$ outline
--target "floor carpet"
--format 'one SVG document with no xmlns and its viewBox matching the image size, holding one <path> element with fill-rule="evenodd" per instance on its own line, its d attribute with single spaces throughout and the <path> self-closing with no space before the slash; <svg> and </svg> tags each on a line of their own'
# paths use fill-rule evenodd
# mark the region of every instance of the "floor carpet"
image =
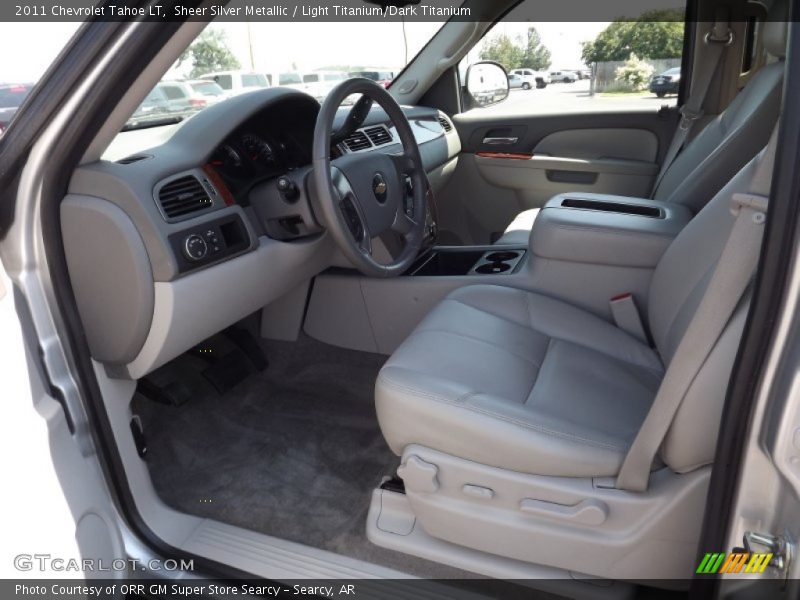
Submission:
<svg viewBox="0 0 800 600">
<path fill-rule="evenodd" d="M 209 365 L 201 355 L 186 354 L 152 374 L 150 379 L 161 385 L 179 382 L 192 388 L 191 400 L 177 407 L 135 397 L 133 411 L 141 417 L 148 443 L 147 461 L 157 492 L 168 505 L 185 512 L 391 567 L 423 577 L 452 578 L 466 576 L 462 572 L 372 545 L 366 538 L 365 527 L 371 492 L 385 476 L 393 474 L 399 461 L 387 447 L 377 424 L 373 400 L 374 381 L 385 356 L 337 348 L 305 337 L 298 342 L 263 342 L 270 363 L 268 370 L 253 374 L 222 395 L 200 374 Z M 208 344 L 212 352 L 222 356 L 234 348 L 220 335 Z"/>
</svg>

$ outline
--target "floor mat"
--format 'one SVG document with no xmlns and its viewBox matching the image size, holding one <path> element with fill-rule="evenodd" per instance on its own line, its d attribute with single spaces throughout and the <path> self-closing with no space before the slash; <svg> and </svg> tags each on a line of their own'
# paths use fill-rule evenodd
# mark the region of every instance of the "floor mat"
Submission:
<svg viewBox="0 0 800 600">
<path fill-rule="evenodd" d="M 373 399 L 374 380 L 386 357 L 334 347 L 303 337 L 298 343 L 264 342 L 270 364 L 268 370 L 252 375 L 222 395 L 199 375 L 208 364 L 199 355 L 184 355 L 152 374 L 152 380 L 163 383 L 179 380 L 189 383 L 195 389 L 191 400 L 177 407 L 136 398 L 133 409 L 142 418 L 148 442 L 147 460 L 157 493 L 167 504 L 179 510 L 376 563 L 424 577 L 464 577 L 460 571 L 374 546 L 366 538 L 365 527 L 371 492 L 385 475 L 393 474 L 399 461 L 386 445 L 377 424 Z"/>
</svg>

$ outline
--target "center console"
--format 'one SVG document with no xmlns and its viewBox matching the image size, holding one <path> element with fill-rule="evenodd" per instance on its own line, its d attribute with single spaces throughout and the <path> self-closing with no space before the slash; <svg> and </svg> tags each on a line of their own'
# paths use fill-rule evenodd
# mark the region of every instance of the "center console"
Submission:
<svg viewBox="0 0 800 600">
<path fill-rule="evenodd" d="M 585 193 L 571 193 L 554 196 L 539 213 L 530 237 L 530 250 L 535 257 L 550 260 L 614 266 L 654 268 L 666 248 L 692 217 L 690 211 L 682 205 L 628 197 Z"/>
<path fill-rule="evenodd" d="M 681 205 L 644 199 L 589 193 L 572 193 L 555 196 L 540 211 L 532 230 L 528 247 L 498 246 L 430 247 L 404 276 L 384 279 L 363 277 L 352 272 L 330 272 L 317 277 L 306 314 L 305 331 L 316 339 L 351 348 L 389 354 L 401 343 L 432 308 L 452 290 L 469 285 L 498 285 L 525 289 L 563 300 L 611 321 L 610 299 L 623 294 L 631 294 L 645 321 L 649 286 L 653 271 L 667 247 L 693 216 Z"/>
<path fill-rule="evenodd" d="M 510 274 L 516 272 L 527 252 L 524 248 L 514 249 L 504 247 L 501 249 L 481 247 L 433 247 L 429 252 L 425 254 L 413 265 L 408 274 L 415 277 L 446 276 L 486 275 Z"/>
</svg>

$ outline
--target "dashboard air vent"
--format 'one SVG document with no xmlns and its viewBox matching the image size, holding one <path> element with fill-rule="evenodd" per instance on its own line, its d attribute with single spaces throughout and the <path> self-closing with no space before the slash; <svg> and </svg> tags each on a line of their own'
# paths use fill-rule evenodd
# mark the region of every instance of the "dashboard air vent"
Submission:
<svg viewBox="0 0 800 600">
<path fill-rule="evenodd" d="M 196 177 L 189 175 L 171 181 L 160 188 L 158 196 L 164 215 L 168 218 L 177 218 L 210 207 L 213 202 L 200 182 Z"/>
<path fill-rule="evenodd" d="M 363 131 L 356 131 L 345 139 L 344 143 L 351 152 L 355 152 L 369 148 L 373 146 Z"/>
<path fill-rule="evenodd" d="M 438 118 L 438 120 L 445 132 L 450 132 L 452 129 L 452 125 L 449 120 L 445 116 L 441 115 Z"/>
<path fill-rule="evenodd" d="M 369 139 L 370 139 L 375 146 L 381 146 L 389 143 L 394 139 L 391 133 L 385 126 L 376 126 L 374 127 L 366 128 L 364 131 Z"/>
</svg>

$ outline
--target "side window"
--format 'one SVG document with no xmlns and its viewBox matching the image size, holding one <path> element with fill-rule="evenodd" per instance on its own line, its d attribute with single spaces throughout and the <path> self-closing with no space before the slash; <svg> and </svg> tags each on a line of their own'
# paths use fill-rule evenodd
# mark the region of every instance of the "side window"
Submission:
<svg viewBox="0 0 800 600">
<path fill-rule="evenodd" d="M 219 86 L 225 90 L 232 90 L 232 75 L 223 74 L 222 75 L 218 75 L 213 78 Z"/>
<path fill-rule="evenodd" d="M 582 113 L 596 111 L 649 111 L 676 104 L 681 82 L 680 70 L 684 43 L 685 13 L 682 0 L 669 4 L 674 8 L 644 11 L 607 22 L 535 22 L 536 0 L 526 0 L 500 22 L 496 23 L 459 64 L 462 85 L 469 65 L 482 60 L 495 61 L 503 65 L 507 72 L 519 75 L 526 85 L 515 84 L 507 98 L 499 103 L 474 109 L 484 111 L 500 110 L 505 113 L 534 114 Z"/>
<path fill-rule="evenodd" d="M 306 83 L 314 83 L 319 81 L 319 75 L 315 74 L 308 74 L 303 76 L 303 82 Z"/>
</svg>

